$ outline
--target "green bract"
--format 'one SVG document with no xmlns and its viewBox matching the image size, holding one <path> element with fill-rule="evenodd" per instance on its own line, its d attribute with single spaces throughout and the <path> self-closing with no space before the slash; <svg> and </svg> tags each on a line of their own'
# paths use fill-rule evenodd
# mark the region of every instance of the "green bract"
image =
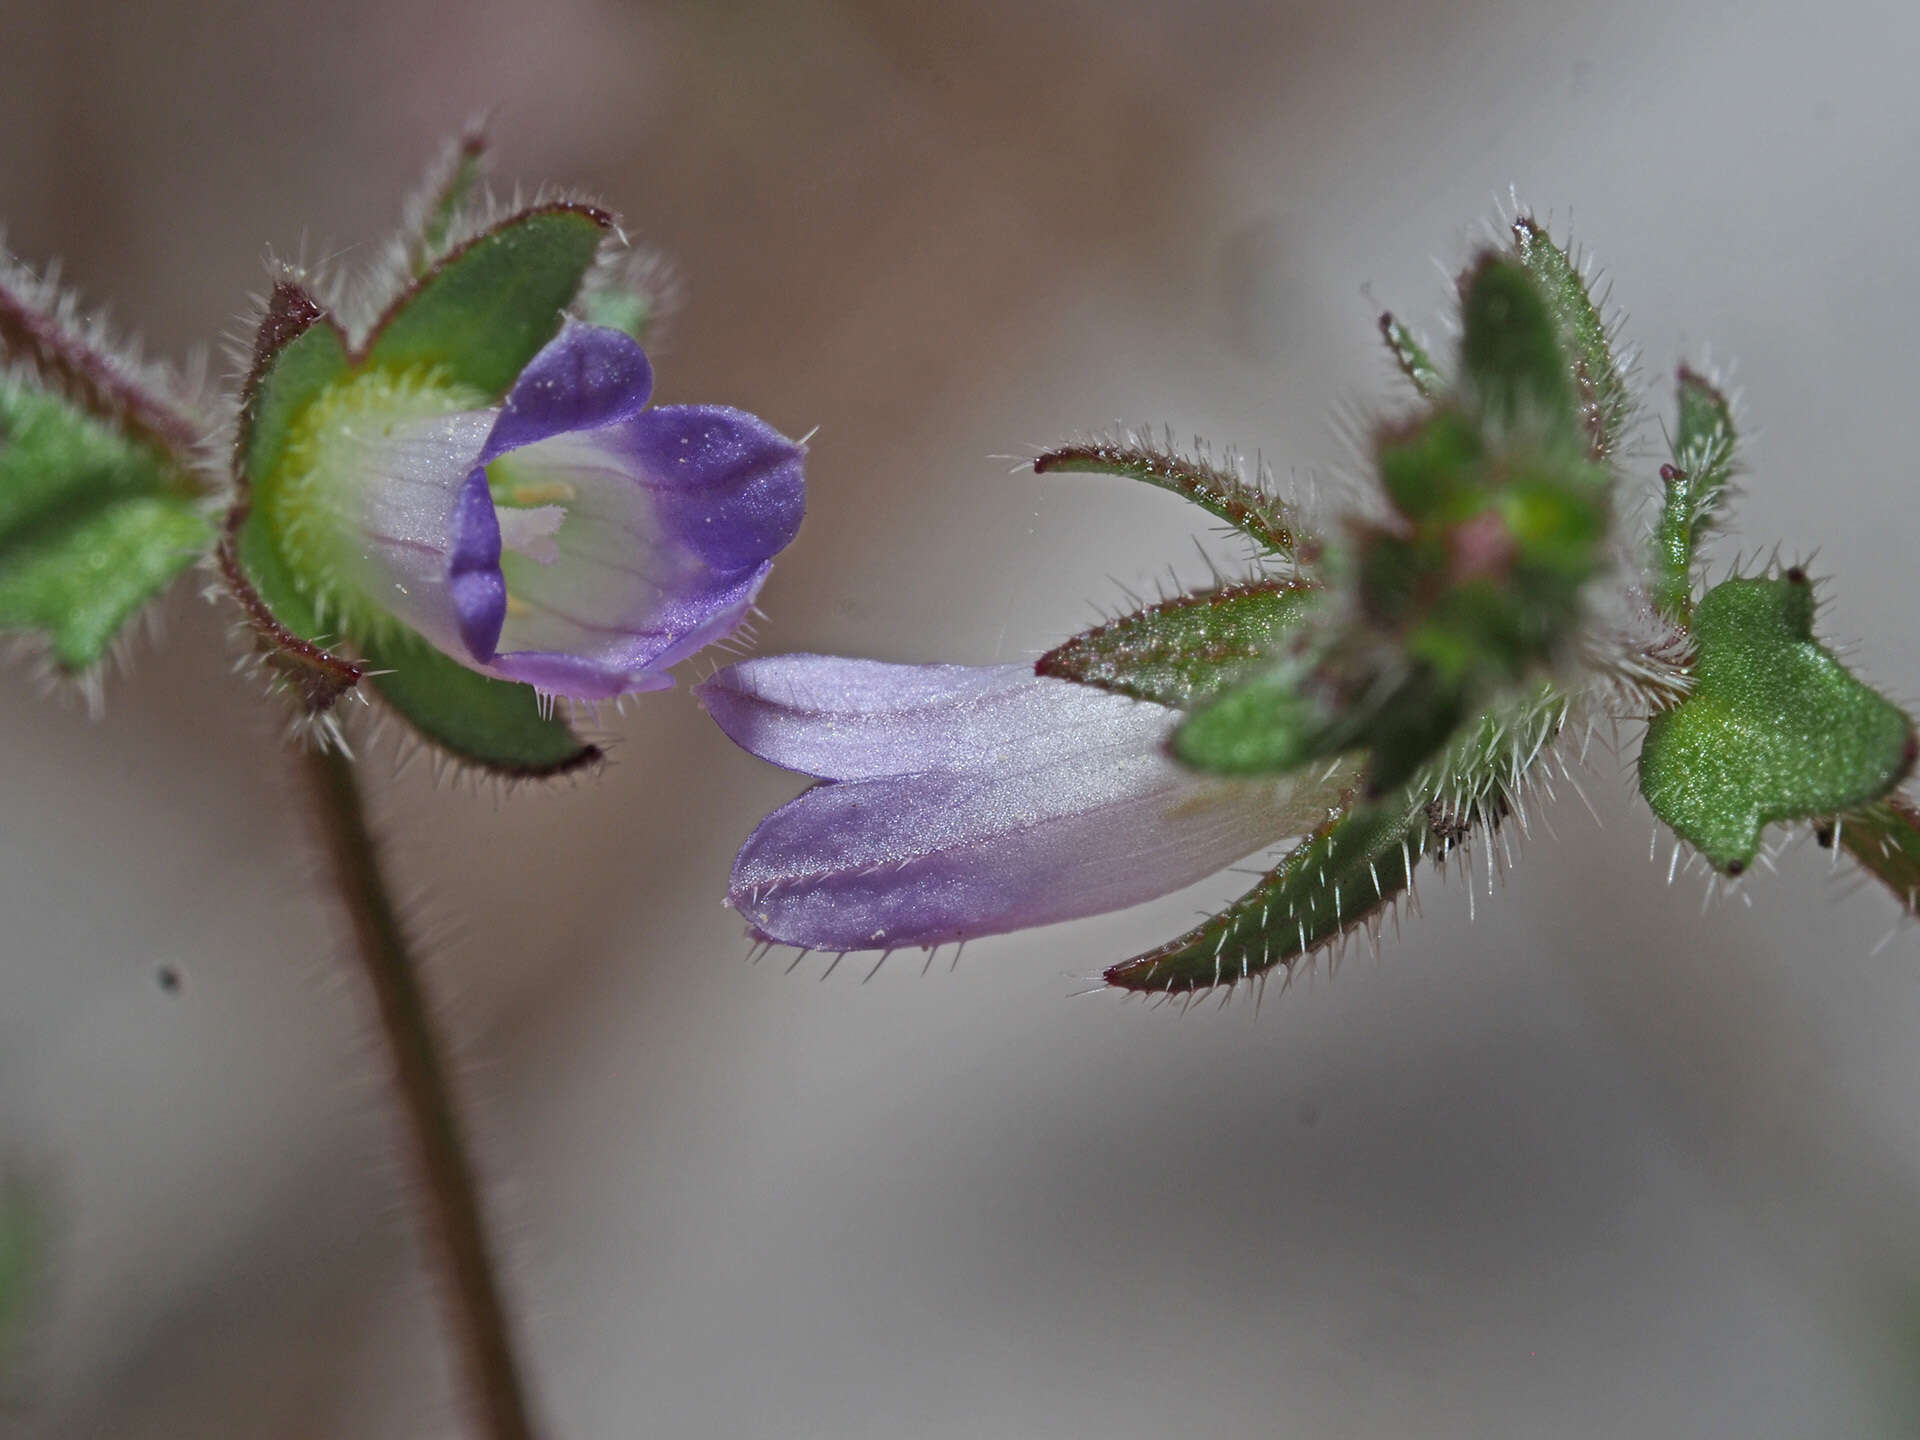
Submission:
<svg viewBox="0 0 1920 1440">
<path fill-rule="evenodd" d="M 326 529 L 304 523 L 329 492 L 337 436 L 359 426 L 498 403 L 528 362 L 552 339 L 594 262 L 610 222 L 589 206 L 551 205 L 513 216 L 427 264 L 406 292 L 385 311 L 365 342 L 356 347 L 310 295 L 290 281 L 277 286 L 257 339 L 253 367 L 246 385 L 236 457 L 241 498 L 231 517 L 222 561 L 261 638 L 267 660 L 312 710 L 322 710 L 364 677 L 423 736 L 465 761 L 509 775 L 550 775 L 592 761 L 599 753 L 540 705 L 531 688 L 479 675 L 447 659 L 376 610 L 335 589 L 333 558 L 310 536 Z"/>
<path fill-rule="evenodd" d="M 1839 814 L 1880 799 L 1906 776 L 1914 759 L 1913 725 L 1900 709 L 1848 673 L 1836 658 L 1812 638 L 1813 597 L 1805 577 L 1794 571 L 1787 578 L 1730 580 L 1709 591 L 1694 611 L 1691 636 L 1697 649 L 1691 694 L 1682 704 L 1651 719 L 1640 762 L 1640 789 L 1655 813 L 1718 868 L 1735 874 L 1753 861 L 1765 825 Z"/>
</svg>

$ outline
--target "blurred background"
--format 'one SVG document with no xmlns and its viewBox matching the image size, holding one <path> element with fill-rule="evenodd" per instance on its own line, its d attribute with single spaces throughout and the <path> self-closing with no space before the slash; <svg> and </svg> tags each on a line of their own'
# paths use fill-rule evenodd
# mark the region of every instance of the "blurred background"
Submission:
<svg viewBox="0 0 1920 1440">
<path fill-rule="evenodd" d="M 970 945 L 959 967 L 752 964 L 721 894 L 738 841 L 798 783 L 732 749 L 679 690 L 630 708 L 606 775 L 554 793 L 472 794 L 410 769 L 377 804 L 434 954 L 532 1365 L 555 1440 L 608 1436 L 1883 1436 L 1920 1433 L 1920 943 L 1809 846 L 1703 913 L 1698 880 L 1668 884 L 1622 762 L 1599 754 L 1585 783 L 1601 823 L 1568 795 L 1492 899 L 1429 880 L 1401 936 L 1252 1004 L 1178 1012 L 1076 994 L 1088 972 L 1178 931 L 1234 878 L 1133 913 Z M 1920 520 L 1908 471 L 1920 271 L 1920 12 L 1896 4 L 1630 0 L 1613 3 L 622 3 L 618 0 L 0 4 L 0 212 L 16 254 L 46 260 L 168 354 L 230 329 L 269 248 L 356 264 L 386 232 L 419 169 L 471 113 L 492 109 L 500 176 L 584 186 L 678 264 L 691 296 L 658 363 L 662 399 L 734 402 L 813 440 L 809 523 L 766 591 L 762 647 L 982 662 L 1030 658 L 1155 577 L 1204 575 L 1184 506 L 1115 480 L 1034 481 L 1004 458 L 1113 420 L 1151 422 L 1258 453 L 1304 481 L 1349 472 L 1355 448 L 1332 421 L 1390 393 L 1371 321 L 1385 303 L 1439 336 L 1445 278 L 1511 187 L 1606 263 L 1658 418 L 1677 358 L 1736 360 L 1751 429 L 1741 533 L 1831 574 L 1822 627 L 1896 696 L 1920 695 Z M 362 994 L 339 959 L 271 716 L 228 670 L 227 616 L 181 593 L 95 723 L 13 673 L 0 690 L 0 1158 L 47 1206 L 46 1276 L 0 1387 L 0 1429 L 31 1437 L 432 1437 L 462 1431 Z"/>
</svg>

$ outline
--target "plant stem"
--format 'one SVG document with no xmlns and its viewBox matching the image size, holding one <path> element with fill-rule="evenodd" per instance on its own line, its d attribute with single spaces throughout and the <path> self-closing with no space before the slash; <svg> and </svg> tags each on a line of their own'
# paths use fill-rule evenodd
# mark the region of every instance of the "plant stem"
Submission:
<svg viewBox="0 0 1920 1440">
<path fill-rule="evenodd" d="M 426 1216 L 450 1273 L 452 1306 L 471 1402 L 487 1440 L 532 1440 L 535 1433 L 487 1238 L 474 1173 L 418 970 L 381 871 L 379 850 L 368 824 L 351 762 L 335 751 L 314 749 L 300 763 L 324 837 L 331 876 L 353 924 L 355 944 L 374 994 L 424 1188 Z"/>
</svg>

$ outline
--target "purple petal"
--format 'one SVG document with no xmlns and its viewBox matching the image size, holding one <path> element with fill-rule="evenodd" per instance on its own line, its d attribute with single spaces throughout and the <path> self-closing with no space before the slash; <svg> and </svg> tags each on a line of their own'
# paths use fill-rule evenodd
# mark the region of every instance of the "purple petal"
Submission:
<svg viewBox="0 0 1920 1440">
<path fill-rule="evenodd" d="M 594 703 L 623 694 L 670 688 L 674 685 L 671 675 L 650 672 L 644 669 L 625 670 L 602 661 L 562 653 L 521 651 L 497 657 L 487 670 L 505 679 L 528 684 L 545 693 Z"/>
<path fill-rule="evenodd" d="M 485 660 L 493 656 L 506 612 L 506 592 L 501 567 L 501 532 L 483 469 L 474 469 L 462 485 L 453 508 L 448 586 L 462 639 L 476 659 Z"/>
<path fill-rule="evenodd" d="M 568 320 L 555 338 L 542 348 L 523 370 L 505 400 L 479 461 L 483 465 L 503 454 L 555 435 L 602 428 L 639 414 L 652 391 L 652 368 L 640 344 L 621 331 Z"/>
<path fill-rule="evenodd" d="M 574 688 L 559 692 L 590 700 L 643 687 L 639 678 L 667 667 L 737 628 L 767 575 L 773 553 L 793 535 L 801 516 L 801 450 L 750 416 L 715 406 L 648 413 L 596 431 L 555 435 L 497 460 L 489 472 L 496 498 L 526 495 L 526 507 L 547 507 L 556 499 L 557 528 L 539 527 L 538 550 L 509 551 L 501 560 L 509 606 L 489 668 L 510 680 L 565 672 Z M 572 657 L 559 671 L 547 661 L 552 657 Z"/>
<path fill-rule="evenodd" d="M 1339 787 L 1285 780 L 1224 780 L 1186 772 L 1166 756 L 1164 742 L 1178 712 L 1062 680 L 1034 676 L 1028 667 L 905 666 L 821 656 L 785 656 L 734 665 L 698 689 L 699 697 L 733 740 L 776 763 L 835 778 L 803 794 L 762 822 L 736 859 L 729 898 L 761 938 L 811 948 L 842 950 L 938 944 L 1113 910 L 1175 891 L 1242 857 L 1323 821 Z"/>
<path fill-rule="evenodd" d="M 620 443 L 636 469 L 637 477 L 654 492 L 660 521 L 677 540 L 717 573 L 735 573 L 760 566 L 794 539 L 804 514 L 803 449 L 747 412 L 723 406 L 663 406 L 639 415 L 619 427 Z"/>
<path fill-rule="evenodd" d="M 729 900 L 762 939 L 808 948 L 848 950 L 937 945 L 1115 910 L 1173 892 L 1324 818 L 1324 803 L 1303 806 L 1283 783 L 1197 778 L 1164 757 L 1157 737 L 1150 745 L 1094 749 L 1072 760 L 1025 769 L 949 771 L 821 784 L 770 815 L 743 846 L 733 871 Z"/>
<path fill-rule="evenodd" d="M 725 733 L 740 747 L 779 766 L 822 778 L 851 779 L 929 770 L 1027 764 L 1109 743 L 1122 735 L 1157 741 L 1171 717 L 1164 709 L 1069 681 L 1034 676 L 1031 666 L 904 665 L 834 656 L 797 654 L 753 659 L 726 667 L 695 689 L 696 696 Z"/>
</svg>

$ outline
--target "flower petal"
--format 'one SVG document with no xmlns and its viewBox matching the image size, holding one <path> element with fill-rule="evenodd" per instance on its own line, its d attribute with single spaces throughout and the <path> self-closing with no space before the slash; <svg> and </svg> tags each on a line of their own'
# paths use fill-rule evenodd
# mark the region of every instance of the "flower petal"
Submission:
<svg viewBox="0 0 1920 1440">
<path fill-rule="evenodd" d="M 326 514 L 334 531 L 327 557 L 342 584 L 454 655 L 481 641 L 498 626 L 505 607 L 498 574 L 499 536 L 483 481 L 475 490 L 472 464 L 493 417 L 488 411 L 462 411 L 345 429 L 327 463 Z"/>
<path fill-rule="evenodd" d="M 512 680 L 567 673 L 580 688 L 559 692 L 590 700 L 645 687 L 638 678 L 664 668 L 736 628 L 765 578 L 771 557 L 793 537 L 802 515 L 802 450 L 750 415 L 721 407 L 670 407 L 596 430 L 553 435 L 497 460 L 489 472 L 497 501 L 525 495 L 530 506 L 563 497 L 565 517 L 541 539 L 540 553 L 506 553 L 500 562 L 510 600 L 490 669 Z M 557 670 L 550 658 L 568 657 Z"/>
<path fill-rule="evenodd" d="M 962 697 L 956 708 L 985 722 L 971 745 L 958 721 L 934 718 L 929 706 L 912 723 L 944 744 L 957 767 L 829 782 L 815 787 L 766 818 L 734 863 L 729 899 L 761 938 L 811 948 L 843 950 L 935 945 L 1118 909 L 1171 892 L 1324 819 L 1338 787 L 1303 785 L 1292 779 L 1240 781 L 1197 776 L 1176 765 L 1163 751 L 1175 711 L 1028 674 L 1014 699 Z M 851 769 L 859 742 L 842 736 L 811 747 L 788 717 L 758 733 L 769 748 Z M 898 763 L 905 739 L 882 724 L 868 733 L 887 764 Z M 1107 703 L 1104 723 L 1091 723 L 1082 691 Z M 964 690 L 962 677 L 935 675 L 922 680 Z M 982 685 L 1004 677 L 997 667 L 975 674 Z M 879 667 L 884 669 L 953 671 L 964 667 Z"/>
<path fill-rule="evenodd" d="M 723 405 L 662 406 L 637 416 L 620 428 L 623 445 L 655 498 L 662 523 L 675 541 L 697 555 L 715 573 L 734 574 L 757 567 L 784 549 L 797 533 L 804 511 L 803 464 L 805 450 L 751 414 Z"/>
<path fill-rule="evenodd" d="M 480 458 L 480 464 L 552 436 L 574 431 L 599 429 L 640 414 L 652 391 L 652 368 L 641 346 L 624 332 L 568 320 L 556 337 L 540 350 L 524 369 L 507 396 Z"/>
<path fill-rule="evenodd" d="M 501 567 L 502 545 L 501 530 L 483 470 L 475 468 L 461 486 L 454 505 L 447 588 L 455 608 L 461 638 L 476 657 L 493 655 L 506 612 L 506 592 Z"/>
<path fill-rule="evenodd" d="M 1172 717 L 1166 709 L 1072 682 L 1035 676 L 1031 666 L 906 665 L 826 655 L 792 654 L 750 660 L 726 667 L 695 689 L 696 696 L 729 738 L 749 752 L 785 768 L 827 779 L 851 779 L 929 770 L 1014 766 L 1067 756 L 1128 736 L 1158 741 Z"/>
</svg>

